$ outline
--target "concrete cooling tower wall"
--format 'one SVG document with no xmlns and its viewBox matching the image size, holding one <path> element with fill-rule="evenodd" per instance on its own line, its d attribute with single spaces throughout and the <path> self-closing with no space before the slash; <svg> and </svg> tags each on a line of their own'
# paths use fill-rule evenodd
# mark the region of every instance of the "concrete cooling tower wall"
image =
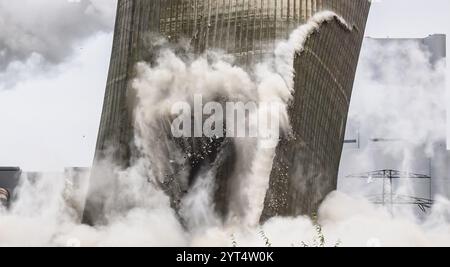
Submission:
<svg viewBox="0 0 450 267">
<path fill-rule="evenodd" d="M 237 65 L 248 66 L 273 53 L 277 41 L 288 38 L 291 32 L 321 11 L 333 11 L 345 20 L 347 27 L 337 18 L 325 22 L 309 36 L 302 51 L 296 54 L 294 64 L 295 74 L 294 94 L 288 110 L 293 134 L 282 138 L 277 148 L 261 218 L 262 221 L 274 216 L 293 216 L 301 214 L 312 214 L 326 195 L 336 189 L 338 172 L 353 84 L 370 4 L 367 0 L 151 0 L 119 0 L 112 54 L 96 151 L 96 162 L 112 154 L 113 160 L 124 167 L 128 166 L 133 155 L 133 94 L 130 81 L 135 77 L 135 64 L 140 61 L 153 62 L 156 52 L 151 44 L 152 36 L 162 36 L 171 43 L 188 42 L 191 53 L 200 54 L 209 49 L 220 49 L 234 56 Z M 216 207 L 220 214 L 226 215 L 229 198 L 228 178 L 234 170 L 233 144 L 226 144 L 226 139 L 220 141 L 217 150 L 231 150 L 229 158 L 224 160 L 217 174 Z M 103 205 L 95 195 L 97 191 L 92 189 L 85 213 L 85 221 L 93 224 L 101 220 Z M 173 206 L 176 210 L 185 190 L 177 184 L 177 177 L 172 177 L 170 182 L 165 183 L 165 190 L 171 197 Z M 177 142 L 185 151 L 187 147 L 201 147 L 201 138 Z M 191 162 L 193 172 L 206 162 Z M 215 159 L 220 151 L 213 151 Z"/>
</svg>

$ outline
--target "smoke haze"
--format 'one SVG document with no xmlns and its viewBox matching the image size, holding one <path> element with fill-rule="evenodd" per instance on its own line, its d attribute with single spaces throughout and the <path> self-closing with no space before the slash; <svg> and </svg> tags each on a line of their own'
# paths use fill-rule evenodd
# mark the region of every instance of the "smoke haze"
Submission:
<svg viewBox="0 0 450 267">
<path fill-rule="evenodd" d="M 28 0 L 16 1 L 0 0 L 0 57 L 0 90 L 10 88 L 25 78 L 47 72 L 51 69 L 52 65 L 58 64 L 66 60 L 78 49 L 82 49 L 81 45 L 84 40 L 100 32 L 112 32 L 115 13 L 115 0 L 84 0 L 74 1 L 52 0 Z"/>
<path fill-rule="evenodd" d="M 344 149 L 340 172 L 341 176 L 340 188 L 348 192 L 364 194 L 370 186 L 365 181 L 359 182 L 353 179 L 345 179 L 345 175 L 368 172 L 383 169 L 391 169 L 428 175 L 432 177 L 432 192 L 428 189 L 429 185 L 410 180 L 401 181 L 396 186 L 399 194 L 416 196 L 426 198 L 431 198 L 435 195 L 449 196 L 449 153 L 446 149 L 446 118 L 449 105 L 446 98 L 446 68 L 445 59 L 435 60 L 429 48 L 417 40 L 395 39 L 380 40 L 367 38 L 364 43 L 353 93 L 348 123 L 350 127 L 348 139 L 358 138 L 358 149 L 352 148 Z"/>
</svg>

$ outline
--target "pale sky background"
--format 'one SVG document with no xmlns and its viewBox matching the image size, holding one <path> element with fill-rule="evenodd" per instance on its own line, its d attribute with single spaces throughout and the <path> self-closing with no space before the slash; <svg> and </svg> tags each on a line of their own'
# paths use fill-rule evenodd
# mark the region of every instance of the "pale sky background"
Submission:
<svg viewBox="0 0 450 267">
<path fill-rule="evenodd" d="M 82 0 L 78 1 L 50 0 L 0 0 L 0 166 L 19 166 L 26 171 L 58 171 L 67 166 L 90 166 L 92 162 L 100 117 L 112 43 L 112 28 L 114 21 L 115 0 Z M 444 33 L 450 36 L 450 0 L 376 0 L 371 9 L 366 35 L 373 37 L 424 37 L 434 33 Z"/>
</svg>

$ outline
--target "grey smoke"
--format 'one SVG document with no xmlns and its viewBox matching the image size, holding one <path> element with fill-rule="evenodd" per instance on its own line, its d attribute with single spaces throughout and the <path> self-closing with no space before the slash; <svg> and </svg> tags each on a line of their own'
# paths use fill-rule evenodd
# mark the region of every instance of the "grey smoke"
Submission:
<svg viewBox="0 0 450 267">
<path fill-rule="evenodd" d="M 49 66 L 63 62 L 77 49 L 81 49 L 80 44 L 87 38 L 99 32 L 112 32 L 115 13 L 116 0 L 81 0 L 77 1 L 49 0 L 24 0 L 18 1 L 0 0 L 0 89 L 10 87 L 27 76 L 48 71 Z"/>
<path fill-rule="evenodd" d="M 414 146 L 422 146 L 430 147 L 435 143 L 446 139 L 446 85 L 445 80 L 446 72 L 445 59 L 433 64 L 431 55 L 427 48 L 417 42 L 411 41 L 391 42 L 381 42 L 367 38 L 364 43 L 350 109 L 349 118 L 354 124 L 363 126 L 365 131 L 370 131 L 372 137 L 383 137 L 403 140 Z"/>
</svg>

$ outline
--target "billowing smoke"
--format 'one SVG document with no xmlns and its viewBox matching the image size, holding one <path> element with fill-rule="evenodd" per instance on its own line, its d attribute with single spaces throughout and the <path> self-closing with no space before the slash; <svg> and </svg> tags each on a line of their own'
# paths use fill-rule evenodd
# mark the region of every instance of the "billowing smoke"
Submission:
<svg viewBox="0 0 450 267">
<path fill-rule="evenodd" d="M 446 140 L 446 106 L 445 60 L 433 62 L 431 53 L 424 45 L 417 41 L 401 41 L 391 40 L 380 41 L 368 38 L 364 44 L 354 91 L 349 117 L 355 123 L 370 130 L 373 137 L 381 137 L 403 140 L 417 146 L 431 146 L 436 142 Z"/>
<path fill-rule="evenodd" d="M 235 178 L 235 195 L 230 206 L 232 213 L 229 219 L 223 222 L 215 216 L 212 195 L 215 171 L 214 167 L 202 172 L 181 203 L 180 215 L 186 225 L 182 226 L 176 213 L 170 206 L 168 197 L 159 187 L 162 171 L 170 164 L 178 164 L 184 160 L 182 153 L 172 146 L 165 136 L 161 136 L 161 127 L 167 123 L 172 105 L 181 100 L 192 104 L 192 96 L 199 92 L 207 102 L 221 96 L 236 100 L 271 101 L 280 102 L 285 108 L 291 98 L 293 70 L 293 53 L 302 51 L 302 46 L 308 35 L 319 28 L 322 22 L 336 18 L 334 13 L 327 12 L 318 14 L 307 24 L 300 27 L 287 42 L 281 42 L 273 58 L 266 59 L 249 70 L 240 68 L 232 64 L 228 57 L 216 52 L 209 52 L 199 57 L 182 57 L 167 49 L 161 51 L 155 64 L 151 66 L 143 63 L 137 65 L 138 75 L 134 83 L 138 99 L 136 110 L 136 147 L 139 152 L 128 169 L 122 169 L 107 161 L 99 165 L 99 172 L 103 177 L 101 190 L 114 191 L 113 198 L 107 202 L 106 225 L 91 227 L 79 224 L 79 217 L 71 204 L 71 194 L 66 192 L 66 180 L 45 176 L 36 180 L 24 179 L 16 200 L 9 211 L 0 210 L 0 246 L 15 245 L 36 246 L 41 245 L 68 246 L 233 246 L 321 246 L 412 245 L 450 245 L 450 203 L 443 199 L 439 200 L 426 223 L 417 223 L 401 218 L 394 218 L 383 208 L 377 208 L 362 199 L 354 199 L 337 192 L 330 194 L 321 206 L 317 218 L 302 217 L 292 218 L 273 218 L 260 226 L 255 222 L 261 213 L 265 191 L 268 185 L 268 177 L 274 151 L 244 138 L 236 141 L 241 148 L 242 166 Z M 285 109 L 281 111 L 283 130 L 290 131 Z"/>
<path fill-rule="evenodd" d="M 406 179 L 399 181 L 394 190 L 398 194 L 429 198 L 441 194 L 447 198 L 449 193 L 448 178 L 450 174 L 447 166 L 449 165 L 448 152 L 445 148 L 446 140 L 446 110 L 449 106 L 446 99 L 446 72 L 445 59 L 438 60 L 424 43 L 414 40 L 390 39 L 381 40 L 367 38 L 364 43 L 355 84 L 349 116 L 349 125 L 353 126 L 353 138 L 357 133 L 361 137 L 360 142 L 361 150 L 357 152 L 350 150 L 344 151 L 344 160 L 341 166 L 341 175 L 367 172 L 386 168 L 432 176 L 431 186 L 422 181 Z M 366 189 L 375 187 L 364 183 L 357 183 L 353 180 L 341 179 L 342 187 L 348 191 L 368 193 Z M 432 192 L 427 188 L 432 187 Z"/>
<path fill-rule="evenodd" d="M 325 22 L 335 19 L 346 27 L 345 21 L 333 12 L 326 11 L 318 14 L 294 31 L 288 40 L 279 42 L 272 57 L 267 58 L 248 69 L 242 68 L 232 64 L 226 55 L 210 52 L 201 57 L 189 56 L 182 58 L 170 49 L 163 49 L 153 66 L 141 63 L 137 67 L 138 74 L 134 84 L 138 100 L 138 107 L 136 111 L 136 138 L 141 154 L 148 158 L 150 172 L 150 176 L 156 179 L 155 183 L 162 183 L 167 174 L 163 171 L 172 167 L 167 167 L 167 158 L 176 164 L 182 159 L 182 152 L 177 150 L 161 134 L 164 130 L 164 120 L 169 121 L 173 106 L 178 102 L 195 103 L 195 95 L 201 95 L 205 103 L 221 97 L 229 101 L 256 102 L 259 108 L 253 113 L 261 113 L 275 116 L 280 118 L 280 126 L 285 132 L 289 132 L 289 123 L 287 108 L 294 89 L 294 61 L 296 53 L 301 53 L 307 38 Z M 251 225 L 257 225 L 263 209 L 265 196 L 269 185 L 269 180 L 279 136 L 275 136 L 270 147 L 262 137 L 266 133 L 260 132 L 257 139 L 241 138 L 237 139 L 239 171 L 231 178 L 234 182 L 231 192 L 233 201 L 230 205 L 230 219 Z M 280 113 L 270 114 L 270 110 L 265 110 L 265 103 L 277 103 L 280 107 Z M 261 117 L 251 113 L 250 117 Z"/>
<path fill-rule="evenodd" d="M 99 32 L 108 32 L 112 31 L 115 13 L 116 1 L 106 0 L 77 0 L 73 1 L 55 0 L 44 0 L 36 1 L 30 0 L 16 1 L 0 0 L 0 89 L 7 89 L 29 76 L 48 72 L 48 68 L 54 64 L 58 64 L 70 57 L 75 49 L 82 49 L 81 42 L 85 39 Z"/>
</svg>

